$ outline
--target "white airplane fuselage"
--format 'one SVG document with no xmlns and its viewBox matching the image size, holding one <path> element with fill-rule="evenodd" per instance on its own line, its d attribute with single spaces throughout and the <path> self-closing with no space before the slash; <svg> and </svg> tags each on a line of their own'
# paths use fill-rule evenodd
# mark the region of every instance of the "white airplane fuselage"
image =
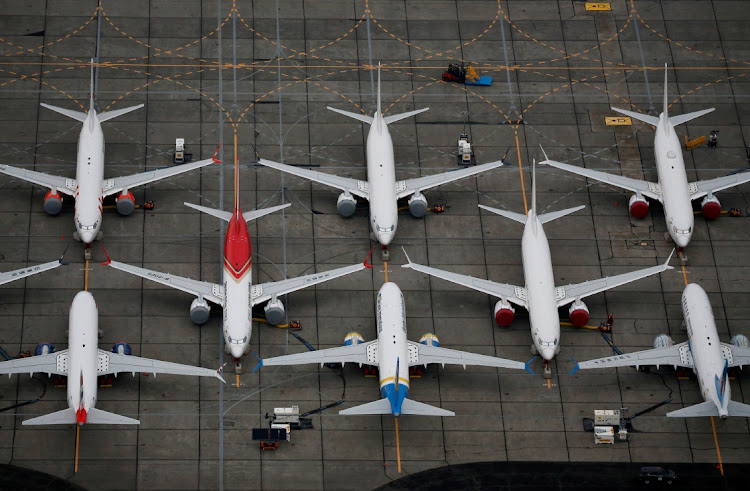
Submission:
<svg viewBox="0 0 750 491">
<path fill-rule="evenodd" d="M 97 306 L 92 295 L 86 291 L 81 291 L 75 296 L 71 305 L 69 316 L 68 372 L 67 383 L 67 396 L 69 407 L 76 411 L 76 420 L 79 425 L 85 424 L 87 414 L 95 405 L 97 398 L 98 318 Z"/>
<path fill-rule="evenodd" d="M 385 246 L 389 244 L 395 235 L 398 224 L 395 167 L 393 144 L 387 125 L 384 120 L 382 114 L 376 112 L 368 134 L 366 148 L 370 217 L 371 228 L 378 241 Z"/>
<path fill-rule="evenodd" d="M 541 223 L 534 210 L 530 209 L 528 215 L 522 238 L 522 255 L 524 276 L 532 337 L 534 345 L 541 356 L 549 362 L 559 351 L 560 325 L 555 292 L 555 285 L 552 267 L 549 245 Z"/>
<path fill-rule="evenodd" d="M 728 415 L 727 405 L 731 397 L 731 389 L 727 380 L 723 396 L 720 397 L 717 385 L 717 378 L 721 382 L 725 361 L 712 310 L 708 297 L 704 290 L 698 284 L 689 284 L 685 289 L 682 296 L 682 310 L 688 334 L 688 339 L 694 366 L 694 371 L 698 380 L 701 394 L 705 401 L 712 401 L 717 407 L 720 416 L 725 419 Z"/>
<path fill-rule="evenodd" d="M 78 142 L 76 175 L 77 187 L 75 191 L 75 212 L 74 217 L 76 230 L 84 243 L 89 244 L 94 240 L 99 232 L 102 222 L 103 180 L 104 158 L 104 147 L 105 143 L 100 121 L 97 119 L 95 111 L 92 107 L 83 123 Z"/>
<path fill-rule="evenodd" d="M 393 415 L 397 417 L 400 415 L 402 402 L 408 395 L 410 385 L 408 349 L 406 326 L 405 304 L 403 294 L 398 286 L 394 283 L 387 282 L 379 289 L 376 306 L 376 317 L 378 336 L 378 361 L 381 395 L 390 401 Z"/>
<path fill-rule="evenodd" d="M 654 149 L 659 186 L 668 232 L 678 247 L 685 247 L 690 241 L 694 226 L 694 218 L 684 161 L 679 139 L 666 113 L 660 113 L 659 122 L 655 130 Z"/>
<path fill-rule="evenodd" d="M 227 349 L 235 359 L 239 359 L 246 352 L 252 333 L 252 310 L 250 305 L 252 282 L 252 256 L 249 232 L 241 211 L 237 208 L 228 225 L 225 238 L 224 255 L 223 280 L 224 289 L 223 324 L 222 328 Z"/>
</svg>

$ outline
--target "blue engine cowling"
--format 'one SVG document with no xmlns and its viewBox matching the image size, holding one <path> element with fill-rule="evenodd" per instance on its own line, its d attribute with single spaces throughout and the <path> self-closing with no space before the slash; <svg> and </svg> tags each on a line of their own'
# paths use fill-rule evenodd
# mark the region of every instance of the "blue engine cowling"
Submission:
<svg viewBox="0 0 750 491">
<path fill-rule="evenodd" d="M 363 337 L 358 333 L 356 332 L 351 332 L 346 335 L 344 343 L 345 346 L 349 346 L 356 345 L 363 343 L 364 341 Z"/>
<path fill-rule="evenodd" d="M 426 333 L 420 338 L 419 343 L 430 346 L 439 347 L 440 345 L 438 337 L 435 334 L 431 333 Z"/>
<path fill-rule="evenodd" d="M 49 343 L 48 343 L 42 342 L 44 343 L 39 343 L 36 347 L 34 353 L 35 356 L 37 356 L 54 353 L 56 351 L 55 350 L 54 346 Z"/>
<path fill-rule="evenodd" d="M 132 350 L 129 344 L 124 342 L 119 342 L 115 344 L 114 344 L 112 348 L 112 352 L 115 353 L 123 355 L 132 355 Z"/>
</svg>

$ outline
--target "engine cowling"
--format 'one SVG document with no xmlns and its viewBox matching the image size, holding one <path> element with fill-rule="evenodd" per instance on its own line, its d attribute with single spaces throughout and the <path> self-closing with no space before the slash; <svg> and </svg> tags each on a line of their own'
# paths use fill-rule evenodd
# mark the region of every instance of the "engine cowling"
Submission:
<svg viewBox="0 0 750 491">
<path fill-rule="evenodd" d="M 718 218 L 721 214 L 721 206 L 720 202 L 716 197 L 712 196 L 705 196 L 701 203 L 702 211 L 705 218 L 710 219 L 714 219 Z"/>
<path fill-rule="evenodd" d="M 589 310 L 585 303 L 580 301 L 577 301 L 572 304 L 569 310 L 569 314 L 570 320 L 573 325 L 577 327 L 581 327 L 587 324 L 589 320 Z"/>
<path fill-rule="evenodd" d="M 126 356 L 132 355 L 132 351 L 131 347 L 128 343 L 122 342 L 117 342 L 112 347 L 112 352 L 122 355 L 128 355 Z"/>
<path fill-rule="evenodd" d="M 421 193 L 417 192 L 418 193 L 414 193 L 408 201 L 409 211 L 412 216 L 416 218 L 420 218 L 424 217 L 428 210 L 428 203 L 426 198 Z"/>
<path fill-rule="evenodd" d="M 61 195 L 55 190 L 50 190 L 45 195 L 43 203 L 43 207 L 45 212 L 51 215 L 56 215 L 61 212 L 63 203 L 63 199 Z"/>
<path fill-rule="evenodd" d="M 649 204 L 647 200 L 637 195 L 632 195 L 629 201 L 629 211 L 632 217 L 637 218 L 644 218 L 648 214 L 649 208 Z"/>
<path fill-rule="evenodd" d="M 356 209 L 356 205 L 357 201 L 352 195 L 345 193 L 341 193 L 337 200 L 337 210 L 341 216 L 346 217 L 350 217 L 355 213 Z"/>
<path fill-rule="evenodd" d="M 364 338 L 357 332 L 350 332 L 345 336 L 344 345 L 347 346 L 352 346 L 360 344 L 364 342 Z"/>
<path fill-rule="evenodd" d="M 419 343 L 428 346 L 439 347 L 440 345 L 438 337 L 433 333 L 426 333 L 420 338 Z"/>
<path fill-rule="evenodd" d="M 135 208 L 135 199 L 132 193 L 128 191 L 124 191 L 117 197 L 116 201 L 116 205 L 117 211 L 120 215 L 125 216 L 132 214 Z"/>
<path fill-rule="evenodd" d="M 655 337 L 653 344 L 654 349 L 659 349 L 669 347 L 674 345 L 674 341 L 669 335 L 665 334 L 660 334 Z"/>
<path fill-rule="evenodd" d="M 268 302 L 264 308 L 265 317 L 268 323 L 273 325 L 277 325 L 282 324 L 285 318 L 285 309 L 283 303 L 277 299 L 273 299 Z"/>
<path fill-rule="evenodd" d="M 496 323 L 501 326 L 506 327 L 511 325 L 514 319 L 514 315 L 515 311 L 514 307 L 508 302 L 503 300 L 499 300 L 496 304 L 494 308 L 494 318 Z"/>
<path fill-rule="evenodd" d="M 190 317 L 193 322 L 199 325 L 204 324 L 209 319 L 211 308 L 207 301 L 202 298 L 197 298 L 191 303 L 190 310 Z"/>
<path fill-rule="evenodd" d="M 53 345 L 49 343 L 43 342 L 37 345 L 35 349 L 34 354 L 36 356 L 44 355 L 54 353 L 55 349 Z"/>
<path fill-rule="evenodd" d="M 741 334 L 737 334 L 732 337 L 730 341 L 732 345 L 746 349 L 750 348 L 750 341 L 745 335 Z"/>
</svg>

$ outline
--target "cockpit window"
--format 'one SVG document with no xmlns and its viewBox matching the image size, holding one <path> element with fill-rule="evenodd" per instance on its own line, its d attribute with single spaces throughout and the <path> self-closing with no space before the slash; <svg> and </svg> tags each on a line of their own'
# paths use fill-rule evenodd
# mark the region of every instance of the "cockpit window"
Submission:
<svg viewBox="0 0 750 491">
<path fill-rule="evenodd" d="M 376 229 L 377 227 L 378 232 L 390 232 L 394 231 L 395 227 L 395 225 L 391 225 L 390 227 L 382 227 L 376 224 Z"/>
</svg>

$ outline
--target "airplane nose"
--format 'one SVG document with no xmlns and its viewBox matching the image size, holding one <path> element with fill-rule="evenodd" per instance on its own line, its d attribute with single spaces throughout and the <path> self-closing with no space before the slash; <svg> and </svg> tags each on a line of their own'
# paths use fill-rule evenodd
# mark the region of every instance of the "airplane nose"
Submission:
<svg viewBox="0 0 750 491">
<path fill-rule="evenodd" d="M 378 240 L 381 245 L 385 246 L 389 245 L 392 240 L 393 236 L 391 233 L 384 233 L 380 232 L 378 236 Z"/>
<path fill-rule="evenodd" d="M 540 353 L 544 360 L 545 360 L 549 361 L 553 359 L 555 355 L 555 350 L 551 348 L 545 348 Z"/>
<path fill-rule="evenodd" d="M 91 232 L 89 231 L 83 231 L 85 232 L 80 232 L 80 237 L 82 242 L 86 244 L 91 244 L 96 236 Z"/>
<path fill-rule="evenodd" d="M 244 354 L 246 345 L 240 345 L 232 344 L 230 347 L 230 351 L 232 355 L 235 359 L 240 359 Z"/>
<path fill-rule="evenodd" d="M 683 248 L 687 246 L 690 240 L 690 237 L 685 235 L 677 235 L 675 238 L 675 242 L 678 247 Z"/>
</svg>

